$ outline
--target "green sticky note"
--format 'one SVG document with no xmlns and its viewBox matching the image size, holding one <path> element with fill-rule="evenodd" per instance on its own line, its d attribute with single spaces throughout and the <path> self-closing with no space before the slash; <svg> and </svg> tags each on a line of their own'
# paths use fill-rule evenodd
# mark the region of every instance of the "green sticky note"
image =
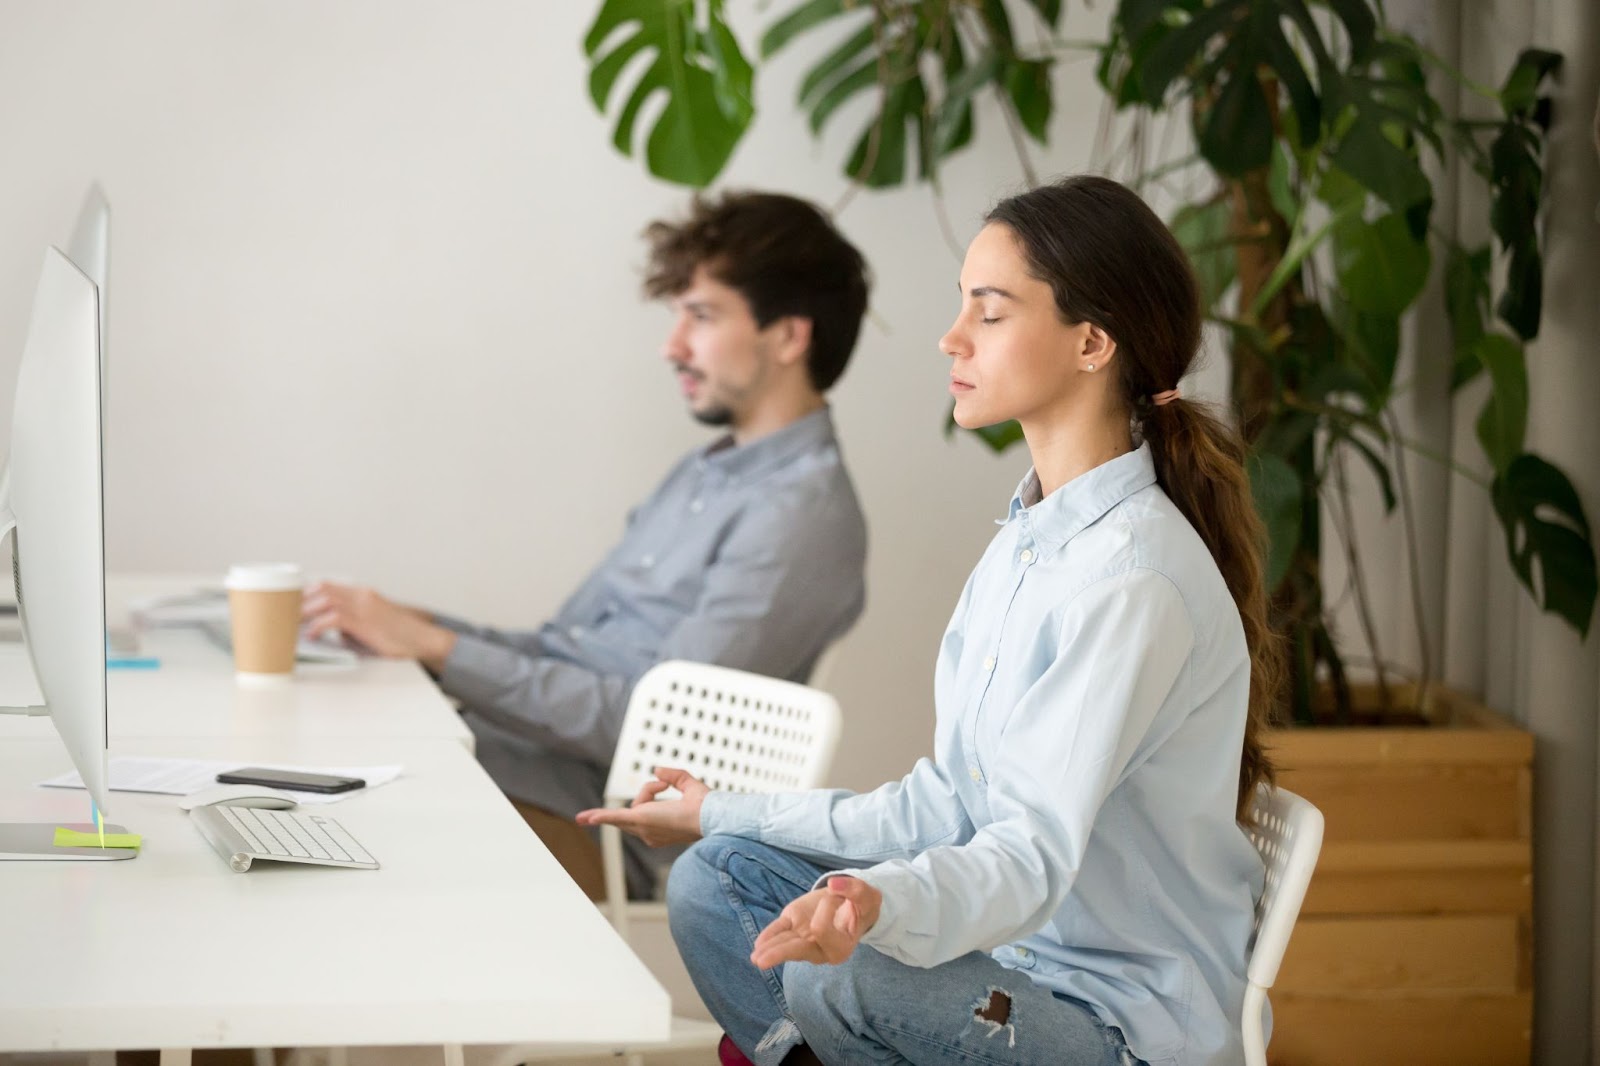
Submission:
<svg viewBox="0 0 1600 1066">
<path fill-rule="evenodd" d="M 142 838 L 139 834 L 127 833 L 117 833 L 105 834 L 102 841 L 101 834 L 94 832 L 84 832 L 58 827 L 55 831 L 53 843 L 58 847 L 98 847 L 132 849 L 137 849 L 141 846 Z"/>
</svg>

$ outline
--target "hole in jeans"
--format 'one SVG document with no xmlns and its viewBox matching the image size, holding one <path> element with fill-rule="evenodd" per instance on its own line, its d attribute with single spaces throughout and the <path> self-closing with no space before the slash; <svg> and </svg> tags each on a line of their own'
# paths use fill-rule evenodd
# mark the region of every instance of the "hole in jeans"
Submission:
<svg viewBox="0 0 1600 1066">
<path fill-rule="evenodd" d="M 973 1006 L 973 1020 L 983 1023 L 988 1028 L 987 1037 L 993 1038 L 1002 1032 L 1006 1033 L 1008 1047 L 1014 1048 L 1016 1044 L 1015 1026 L 1012 1022 L 1012 999 L 1005 990 L 997 987 L 991 987 L 984 998 L 980 998 Z"/>
<path fill-rule="evenodd" d="M 1002 990 L 992 989 L 986 1004 L 981 1002 L 975 1006 L 975 1017 L 1000 1027 L 1009 1024 L 1011 1009 L 1010 997 Z"/>
</svg>

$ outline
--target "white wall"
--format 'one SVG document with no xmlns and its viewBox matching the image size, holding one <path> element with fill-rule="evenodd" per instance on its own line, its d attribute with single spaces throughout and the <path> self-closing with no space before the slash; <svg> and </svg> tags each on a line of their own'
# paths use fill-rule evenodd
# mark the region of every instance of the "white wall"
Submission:
<svg viewBox="0 0 1600 1066">
<path fill-rule="evenodd" d="M 120 571 L 215 571 L 242 557 L 280 556 L 491 622 L 531 624 L 553 607 L 615 538 L 625 511 L 681 451 L 708 438 L 685 417 L 657 351 L 667 316 L 637 298 L 640 228 L 685 200 L 609 148 L 610 125 L 589 106 L 580 40 L 597 3 L 145 0 L 6 0 L 0 14 L 0 441 L 8 430 L 12 381 L 43 246 L 65 241 L 84 187 L 99 178 L 114 204 L 108 559 Z M 930 746 L 932 655 L 950 608 L 1026 460 L 942 439 L 946 376 L 934 344 L 954 311 L 958 258 L 940 234 L 927 188 L 855 195 L 839 219 L 876 268 L 872 320 L 835 399 L 838 422 L 872 530 L 868 612 L 847 644 L 835 683 L 849 716 L 837 782 L 860 788 L 896 774 Z M 1576 1061 L 1587 1044 L 1588 945 L 1563 946 L 1562 929 L 1588 923 L 1588 862 L 1564 881 L 1555 869 L 1574 834 L 1591 842 L 1595 639 L 1582 649 L 1556 624 L 1539 621 L 1514 649 L 1485 624 L 1484 573 L 1500 606 L 1520 602 L 1499 562 L 1503 546 L 1480 499 L 1434 476 L 1422 491 L 1435 546 L 1445 538 L 1453 576 L 1426 558 L 1425 597 L 1447 676 L 1532 722 L 1542 738 L 1541 839 L 1540 1043 L 1547 1061 Z M 1595 518 L 1593 322 L 1592 280 L 1594 169 L 1579 122 L 1555 152 L 1547 335 L 1532 351 L 1537 411 L 1529 441 L 1573 471 Z M 778 188 L 837 204 L 847 188 L 837 169 L 861 116 L 857 106 L 817 146 L 791 103 L 796 84 L 821 44 L 807 41 L 761 73 L 758 124 L 736 155 L 727 184 Z M 1591 0 L 1480 4 L 1413 0 L 1400 13 L 1458 36 L 1463 61 L 1479 79 L 1497 79 L 1514 49 L 1531 40 L 1568 48 L 1570 106 L 1592 106 L 1595 62 Z M 1017 187 L 1021 172 L 991 109 L 985 137 L 945 171 L 945 207 L 962 242 L 993 197 Z M 1088 59 L 1063 65 L 1046 175 L 1088 165 L 1101 98 Z M 1388 646 L 1415 649 L 1398 538 L 1373 518 L 1369 485 L 1361 526 L 1391 548 L 1366 554 Z M 1065 37 L 1098 38 L 1112 5 L 1071 4 Z M 1419 431 L 1468 446 L 1476 404 Z M 737 4 L 746 42 L 769 17 Z M 1545 692 L 1529 679 L 1589 678 Z"/>
<path fill-rule="evenodd" d="M 107 559 L 115 571 L 217 571 L 235 559 L 277 556 L 492 622 L 532 624 L 554 607 L 619 533 L 623 515 L 680 452 L 709 438 L 686 417 L 657 349 L 668 317 L 638 297 L 641 227 L 686 200 L 609 147 L 610 124 L 589 105 L 580 40 L 597 3 L 252 2 L 7 0 L 0 17 L 0 435 L 9 430 L 12 380 L 44 245 L 65 242 L 84 187 L 99 178 L 113 204 Z M 876 269 L 871 322 L 835 398 L 838 423 L 870 524 L 869 610 L 844 651 L 835 682 L 849 714 L 839 782 L 862 787 L 899 773 L 931 745 L 931 667 L 938 633 L 1027 460 L 941 437 L 947 369 L 935 343 L 955 311 L 959 258 L 940 234 L 928 189 L 855 195 L 839 219 Z M 860 119 L 851 111 L 818 147 L 792 104 L 795 86 L 821 45 L 809 41 L 762 72 L 758 121 L 726 176 L 727 184 L 785 189 L 832 205 L 847 190 L 838 168 Z M 1008 139 L 990 111 L 986 137 L 946 171 L 945 206 L 962 243 L 992 199 L 1021 180 Z M 1100 106 L 1088 61 L 1064 69 L 1047 173 L 1084 167 Z M 1075 12 L 1070 36 L 1098 36 L 1107 12 Z M 738 23 L 751 47 L 770 13 Z"/>
</svg>

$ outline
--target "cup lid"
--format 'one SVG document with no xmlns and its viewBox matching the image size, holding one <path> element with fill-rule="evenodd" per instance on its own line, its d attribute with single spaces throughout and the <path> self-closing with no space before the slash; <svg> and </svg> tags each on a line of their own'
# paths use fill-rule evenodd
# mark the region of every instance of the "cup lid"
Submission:
<svg viewBox="0 0 1600 1066">
<path fill-rule="evenodd" d="M 270 591 L 301 589 L 305 581 L 298 565 L 290 563 L 249 563 L 231 566 L 223 584 L 227 589 Z"/>
</svg>

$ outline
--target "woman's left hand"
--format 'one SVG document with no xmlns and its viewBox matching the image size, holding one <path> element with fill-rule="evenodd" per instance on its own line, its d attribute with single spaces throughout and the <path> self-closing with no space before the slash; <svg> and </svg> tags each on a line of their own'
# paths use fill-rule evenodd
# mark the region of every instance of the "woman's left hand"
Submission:
<svg viewBox="0 0 1600 1066">
<path fill-rule="evenodd" d="M 692 842 L 701 838 L 700 818 L 703 801 L 712 790 L 685 770 L 657 766 L 654 780 L 645 782 L 630 808 L 597 808 L 578 812 L 575 821 L 581 826 L 615 825 L 653 847 Z M 663 801 L 655 798 L 668 788 L 677 788 L 682 795 L 680 799 Z"/>
<path fill-rule="evenodd" d="M 759 934 L 750 960 L 764 971 L 789 960 L 823 964 L 839 964 L 849 958 L 865 934 L 877 922 L 882 902 L 882 893 L 866 882 L 852 876 L 833 876 L 825 885 L 794 900 Z"/>
</svg>

